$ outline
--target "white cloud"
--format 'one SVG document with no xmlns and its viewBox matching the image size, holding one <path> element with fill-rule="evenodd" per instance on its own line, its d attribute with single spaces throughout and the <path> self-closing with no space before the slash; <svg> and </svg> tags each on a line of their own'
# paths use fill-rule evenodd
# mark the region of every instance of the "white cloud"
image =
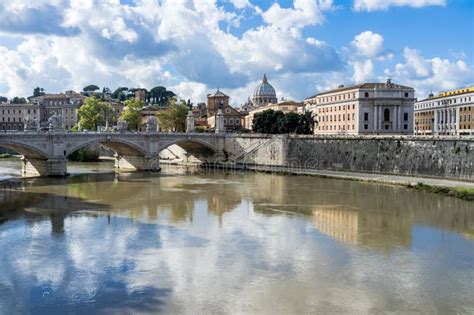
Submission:
<svg viewBox="0 0 474 315">
<path fill-rule="evenodd" d="M 314 0 L 294 0 L 293 4 L 293 8 L 282 8 L 278 3 L 274 3 L 267 11 L 263 12 L 262 16 L 265 22 L 271 25 L 284 29 L 289 29 L 295 27 L 299 28 L 310 25 L 321 24 L 324 22 L 323 10 L 328 10 L 332 8 L 332 0 L 322 0 L 318 1 Z"/>
<path fill-rule="evenodd" d="M 354 0 L 353 7 L 355 11 L 369 11 L 367 12 L 382 10 L 386 10 L 391 7 L 400 6 L 406 6 L 416 8 L 421 8 L 427 6 L 442 6 L 446 5 L 446 0 Z"/>
<path fill-rule="evenodd" d="M 353 81 L 356 83 L 360 83 L 365 82 L 374 77 L 374 72 L 373 74 L 374 67 L 373 63 L 369 58 L 368 60 L 362 61 L 356 61 L 352 62 L 353 70 L 354 68 Z"/>
<path fill-rule="evenodd" d="M 392 76 L 399 82 L 415 87 L 418 97 L 425 97 L 431 90 L 438 91 L 447 90 L 462 87 L 474 84 L 474 68 L 462 60 L 453 61 L 446 59 L 442 59 L 438 57 L 430 59 L 424 58 L 420 51 L 406 47 L 404 48 L 404 63 L 398 63 L 393 71 L 385 70 L 385 74 Z"/>
<path fill-rule="evenodd" d="M 385 49 L 384 48 L 384 38 L 380 34 L 369 31 L 365 31 L 355 37 L 351 44 L 356 48 L 356 53 L 362 56 L 369 58 L 377 57 L 384 53 Z"/>
</svg>

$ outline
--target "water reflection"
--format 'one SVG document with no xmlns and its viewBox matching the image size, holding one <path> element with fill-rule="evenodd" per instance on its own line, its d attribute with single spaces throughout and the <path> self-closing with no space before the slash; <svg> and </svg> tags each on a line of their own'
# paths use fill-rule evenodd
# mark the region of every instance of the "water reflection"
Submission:
<svg viewBox="0 0 474 315">
<path fill-rule="evenodd" d="M 158 312 L 203 313 L 284 313 L 309 312 L 332 313 L 350 312 L 354 313 L 381 312 L 473 312 L 474 254 L 474 213 L 471 202 L 394 187 L 300 176 L 286 176 L 248 173 L 239 175 L 217 174 L 189 174 L 189 170 L 166 170 L 161 175 L 135 173 L 83 175 L 62 179 L 33 179 L 4 183 L 0 193 L 0 271 L 0 313 L 24 312 L 47 313 L 89 312 L 152 313 Z"/>
</svg>

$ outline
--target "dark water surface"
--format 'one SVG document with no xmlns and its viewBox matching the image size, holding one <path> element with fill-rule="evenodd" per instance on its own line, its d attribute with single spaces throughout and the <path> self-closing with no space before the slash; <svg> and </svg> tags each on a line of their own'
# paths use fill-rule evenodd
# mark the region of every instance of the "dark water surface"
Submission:
<svg viewBox="0 0 474 315">
<path fill-rule="evenodd" d="M 43 314 L 219 313 L 262 313 L 277 314 L 300 313 L 474 313 L 474 204 L 453 198 L 389 186 L 311 177 L 246 173 L 230 175 L 218 174 L 187 173 L 170 167 L 158 175 L 142 173 L 77 175 L 64 179 L 11 180 L 0 184 L 0 314 L 28 313 Z"/>
</svg>

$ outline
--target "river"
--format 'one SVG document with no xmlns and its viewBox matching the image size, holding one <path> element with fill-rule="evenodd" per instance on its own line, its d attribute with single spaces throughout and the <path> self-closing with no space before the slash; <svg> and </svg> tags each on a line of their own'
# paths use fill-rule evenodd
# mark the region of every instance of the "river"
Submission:
<svg viewBox="0 0 474 315">
<path fill-rule="evenodd" d="M 217 171 L 207 173 L 176 167 L 165 167 L 160 174 L 137 173 L 113 174 L 111 162 L 71 165 L 69 171 L 75 175 L 65 178 L 19 179 L 19 160 L 0 160 L 0 172 L 5 180 L 0 185 L 0 314 L 28 313 L 43 314 L 76 314 L 219 313 L 285 314 L 302 313 L 474 313 L 474 203 L 453 198 L 398 187 L 305 176 L 292 176 L 245 172 L 227 175 Z"/>
</svg>

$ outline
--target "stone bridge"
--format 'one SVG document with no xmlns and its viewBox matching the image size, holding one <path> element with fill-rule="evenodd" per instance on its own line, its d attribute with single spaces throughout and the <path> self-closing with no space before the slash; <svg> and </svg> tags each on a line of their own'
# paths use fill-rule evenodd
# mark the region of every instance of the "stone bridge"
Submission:
<svg viewBox="0 0 474 315">
<path fill-rule="evenodd" d="M 116 132 L 105 133 L 81 132 L 74 133 L 70 132 L 8 132 L 0 134 L 0 146 L 16 151 L 23 156 L 22 174 L 27 177 L 32 176 L 67 176 L 67 157 L 79 149 L 92 145 L 101 144 L 115 152 L 115 168 L 120 171 L 138 170 L 142 171 L 149 170 L 160 171 L 160 153 L 170 147 L 175 145 L 181 148 L 187 158 L 191 157 L 201 162 L 210 163 L 243 160 L 264 145 L 276 137 L 261 135 L 244 135 L 220 133 L 164 133 L 154 132 L 132 133 L 126 132 L 122 133 Z"/>
<path fill-rule="evenodd" d="M 179 146 L 187 161 L 194 158 L 201 162 L 250 169 L 291 171 L 295 169 L 302 171 L 309 169 L 350 171 L 463 179 L 469 181 L 474 180 L 474 137 L 370 136 L 305 136 L 219 133 L 162 133 L 156 132 L 134 133 L 118 133 L 13 132 L 0 133 L 0 147 L 6 147 L 23 155 L 23 176 L 67 176 L 67 157 L 78 149 L 95 144 L 100 144 L 115 151 L 115 166 L 117 170 L 160 170 L 160 153 L 171 147 Z"/>
<path fill-rule="evenodd" d="M 197 133 L 76 133 L 53 133 L 20 132 L 16 133 L 6 133 L 0 134 L 0 146 L 11 149 L 23 155 L 23 176 L 63 176 L 67 174 L 67 157 L 78 149 L 95 144 L 101 144 L 116 152 L 115 156 L 116 160 L 115 167 L 121 170 L 159 170 L 159 156 L 160 152 L 172 145 L 177 145 L 198 159 L 211 161 L 222 156 L 225 135 Z"/>
</svg>

